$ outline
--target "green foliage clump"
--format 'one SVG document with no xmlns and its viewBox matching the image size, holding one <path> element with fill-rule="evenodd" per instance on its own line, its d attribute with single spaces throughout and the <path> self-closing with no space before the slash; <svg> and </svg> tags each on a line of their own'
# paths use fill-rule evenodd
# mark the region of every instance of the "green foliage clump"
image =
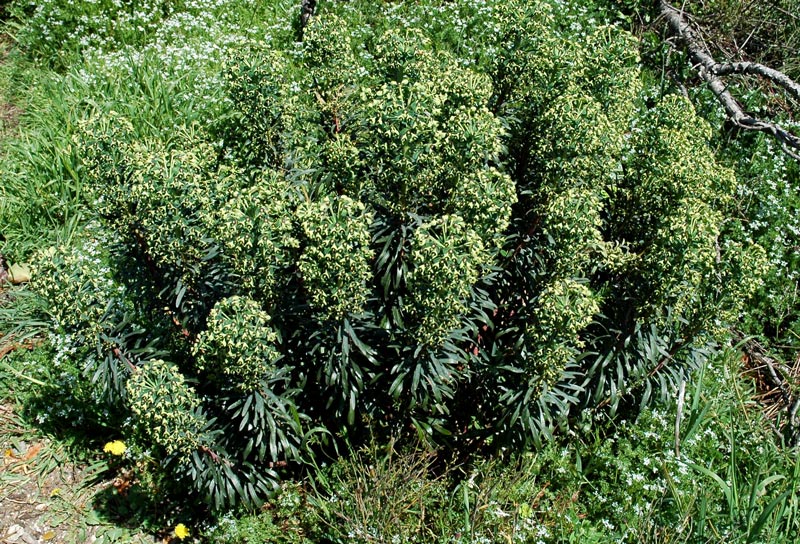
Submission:
<svg viewBox="0 0 800 544">
<path fill-rule="evenodd" d="M 125 381 L 130 374 L 130 367 L 124 361 L 130 357 L 149 359 L 154 353 L 145 331 L 140 324 L 142 320 L 133 302 L 127 298 L 124 288 L 115 277 L 110 261 L 109 248 L 114 242 L 98 224 L 91 224 L 69 245 L 54 246 L 40 251 L 30 287 L 34 295 L 49 302 L 42 310 L 50 321 L 49 337 L 54 349 L 53 371 L 71 376 L 70 381 L 76 384 L 88 377 L 89 383 L 83 383 L 80 388 L 99 407 L 105 405 L 99 412 L 107 415 L 100 421 L 119 413 L 118 402 L 124 398 Z"/>
<path fill-rule="evenodd" d="M 175 366 L 162 360 L 154 359 L 139 370 L 133 372 L 126 384 L 127 400 L 135 421 L 135 425 L 149 443 L 171 456 L 187 457 L 198 448 L 200 435 L 205 423 L 195 410 L 200 406 L 200 400 L 192 388 L 187 385 L 183 376 Z"/>
<path fill-rule="evenodd" d="M 726 202 L 730 197 L 734 182 L 732 172 L 718 167 L 710 153 L 690 156 L 690 150 L 698 139 L 710 138 L 710 127 L 685 109 L 685 105 L 676 100 L 670 100 L 648 114 L 658 118 L 645 124 L 646 128 L 636 135 L 635 152 L 629 165 L 637 186 L 629 188 L 626 200 L 628 216 L 621 218 L 632 226 L 629 236 L 635 249 L 646 243 L 653 246 L 642 261 L 643 273 L 637 287 L 650 295 L 642 301 L 650 308 L 670 308 L 683 316 L 703 309 L 702 301 L 698 300 L 702 285 L 713 272 L 717 258 L 716 248 L 707 241 L 719 237 Z"/>
<path fill-rule="evenodd" d="M 196 358 L 197 369 L 205 372 L 223 386 L 230 386 L 243 392 L 247 392 L 257 389 L 264 378 L 275 374 L 278 370 L 276 362 L 281 355 L 274 346 L 277 340 L 277 334 L 269 328 L 270 316 L 262 310 L 256 301 L 237 296 L 221 300 L 208 315 L 208 328 L 200 333 L 193 348 L 193 353 Z"/>
<path fill-rule="evenodd" d="M 463 542 L 621 543 L 656 542 L 793 542 L 797 535 L 800 500 L 795 489 L 800 476 L 795 453 L 782 448 L 769 437 L 763 414 L 748 409 L 745 403 L 752 386 L 735 373 L 737 355 L 729 351 L 708 360 L 687 389 L 683 412 L 673 403 L 644 408 L 634 419 L 609 419 L 596 411 L 584 414 L 583 426 L 596 419 L 591 430 L 569 431 L 532 452 L 479 461 L 472 464 L 430 470 L 434 460 L 425 450 L 369 447 L 316 472 L 310 504 L 319 534 L 332 541 Z"/>
<path fill-rule="evenodd" d="M 215 301 L 204 299 L 199 293 L 217 290 L 226 293 L 230 274 L 221 259 L 217 259 L 220 244 L 208 236 L 208 228 L 218 228 L 224 232 L 224 223 L 231 218 L 220 216 L 230 192 L 237 190 L 245 183 L 234 169 L 214 167 L 214 148 L 188 132 L 184 137 L 192 144 L 170 149 L 157 140 L 125 143 L 131 136 L 132 127 L 129 122 L 114 115 L 106 119 L 99 119 L 87 123 L 82 141 L 88 178 L 92 183 L 97 211 L 121 236 L 129 251 L 136 252 L 143 263 L 143 271 L 133 271 L 132 276 L 144 276 L 151 289 L 170 292 L 185 319 L 200 323 Z"/>
<path fill-rule="evenodd" d="M 135 452 L 158 448 L 171 454 L 163 474 L 189 482 L 189 497 L 220 511 L 239 502 L 254 508 L 276 490 L 279 468 L 334 452 L 348 440 L 358 441 L 371 428 L 470 453 L 477 450 L 532 447 L 597 405 L 624 412 L 629 401 L 664 396 L 702 359 L 721 326 L 720 316 L 734 316 L 757 282 L 739 283 L 742 259 L 758 260 L 758 247 L 741 239 L 729 244 L 721 225 L 731 208 L 732 174 L 714 162 L 707 126 L 683 97 L 659 95 L 645 86 L 633 37 L 618 28 L 602 26 L 583 31 L 581 9 L 543 1 L 376 5 L 363 2 L 326 4 L 303 31 L 303 43 L 274 41 L 245 48 L 226 68 L 222 117 L 188 121 L 173 129 L 149 129 L 129 112 L 97 111 L 80 125 L 74 144 L 97 217 L 109 232 L 105 298 L 94 300 L 94 289 L 77 293 L 76 307 L 91 306 L 92 326 L 80 344 L 107 363 L 87 364 L 98 384 L 113 384 L 113 403 L 135 407 Z M 60 269 L 52 267 L 41 279 L 64 285 Z M 59 292 L 43 288 L 42 295 L 56 303 Z"/>
</svg>

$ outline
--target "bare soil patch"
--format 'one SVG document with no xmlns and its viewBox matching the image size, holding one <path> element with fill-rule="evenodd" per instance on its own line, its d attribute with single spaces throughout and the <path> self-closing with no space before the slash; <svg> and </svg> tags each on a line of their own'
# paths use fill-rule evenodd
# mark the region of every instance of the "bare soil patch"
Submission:
<svg viewBox="0 0 800 544">
<path fill-rule="evenodd" d="M 34 544 L 55 543 L 59 544 L 110 543 L 128 544 L 154 542 L 152 537 L 121 528 L 102 518 L 92 505 L 96 495 L 112 485 L 112 481 L 101 477 L 105 464 L 100 463 L 90 466 L 70 462 L 63 446 L 33 433 L 19 417 L 11 405 L 4 403 L 0 405 L 0 516 L 0 544 Z"/>
<path fill-rule="evenodd" d="M 0 88 L 0 138 L 17 128 L 21 114 L 23 113 L 22 109 L 10 102 Z M 6 62 L 11 46 L 10 40 L 8 36 L 0 32 L 0 66 Z"/>
<path fill-rule="evenodd" d="M 32 436 L 19 419 L 10 405 L 0 405 L 0 445 L 2 456 L 0 463 L 0 540 L 4 544 L 52 542 L 79 542 L 71 538 L 69 524 L 65 524 L 63 519 L 66 503 L 77 509 L 86 506 L 75 491 L 79 490 L 84 479 L 83 471 L 76 466 L 63 462 L 50 441 Z"/>
</svg>

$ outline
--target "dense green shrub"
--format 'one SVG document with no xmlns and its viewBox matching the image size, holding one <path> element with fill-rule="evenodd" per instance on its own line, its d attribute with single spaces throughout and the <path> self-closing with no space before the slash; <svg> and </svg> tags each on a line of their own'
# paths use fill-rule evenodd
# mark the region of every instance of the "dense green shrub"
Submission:
<svg viewBox="0 0 800 544">
<path fill-rule="evenodd" d="M 423 441 L 467 453 L 482 448 L 530 447 L 589 406 L 621 409 L 623 401 L 671 394 L 670 384 L 696 365 L 721 328 L 759 284 L 758 276 L 744 280 L 742 262 L 758 263 L 761 255 L 754 244 L 728 243 L 720 226 L 731 207 L 732 173 L 716 164 L 707 143 L 709 129 L 681 96 L 659 96 L 643 85 L 635 41 L 624 31 L 603 25 L 584 32 L 579 9 L 543 2 L 378 4 L 326 3 L 305 31 L 303 42 L 250 47 L 228 65 L 226 116 L 144 135 L 120 113 L 99 113 L 83 124 L 75 143 L 98 216 L 108 231 L 101 286 L 92 270 L 58 267 L 59 251 L 47 257 L 36 288 L 59 308 L 62 289 L 85 284 L 73 305 L 93 311 L 91 324 L 55 319 L 55 334 L 70 338 L 75 351 L 97 353 L 85 369 L 112 404 L 130 410 L 124 427 L 142 452 L 165 457 L 163 472 L 188 483 L 186 493 L 220 510 L 237 502 L 257 504 L 276 487 L 276 469 L 360 439 L 368 429 L 404 435 L 413 430 Z"/>
</svg>

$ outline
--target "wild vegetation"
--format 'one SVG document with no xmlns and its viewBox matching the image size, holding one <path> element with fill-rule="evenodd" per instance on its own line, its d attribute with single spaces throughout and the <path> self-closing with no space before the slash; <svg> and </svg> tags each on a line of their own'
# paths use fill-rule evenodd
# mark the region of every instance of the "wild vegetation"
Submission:
<svg viewBox="0 0 800 544">
<path fill-rule="evenodd" d="M 117 479 L 112 492 L 99 494 L 93 506 L 112 518 L 121 511 L 137 525 L 170 540 L 235 542 L 792 542 L 798 539 L 797 386 L 798 177 L 800 164 L 764 133 L 735 133 L 714 93 L 701 86 L 684 53 L 663 40 L 655 7 L 634 2 L 511 1 L 321 2 L 305 22 L 298 2 L 121 0 L 17 1 L 5 10 L 8 49 L 1 68 L 2 98 L 20 112 L 19 122 L 4 124 L 0 169 L 2 257 L 31 278 L 10 277 L 0 294 L 3 398 L 20 406 L 27 421 L 83 456 L 94 449 Z M 723 53 L 751 17 L 770 18 L 751 34 L 770 44 L 798 38 L 789 0 L 776 14 L 733 9 L 734 2 L 699 2 L 692 12 L 709 23 Z M 796 131 L 797 100 L 744 78 L 739 89 L 747 110 Z M 774 63 L 791 76 L 798 57 L 776 45 L 755 60 Z"/>
</svg>

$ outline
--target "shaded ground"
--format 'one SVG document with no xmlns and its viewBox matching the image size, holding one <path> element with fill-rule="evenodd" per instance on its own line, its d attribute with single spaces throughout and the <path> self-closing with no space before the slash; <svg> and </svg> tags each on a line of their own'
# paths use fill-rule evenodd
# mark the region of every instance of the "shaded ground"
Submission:
<svg viewBox="0 0 800 544">
<path fill-rule="evenodd" d="M 0 95 L 0 138 L 6 132 L 10 131 L 17 127 L 19 121 L 19 117 L 22 112 L 20 108 L 10 102 L 1 94 Z M 5 63 L 10 46 L 8 37 L 0 33 L 0 64 Z M 0 88 L 0 93 L 3 91 Z"/>
<path fill-rule="evenodd" d="M 0 103 L 0 131 L 10 130 L 16 127 L 18 123 L 18 120 L 21 110 L 12 104 L 6 103 Z"/>
<path fill-rule="evenodd" d="M 82 466 L 69 462 L 63 447 L 45 438 L 36 437 L 8 404 L 0 404 L 0 445 L 2 456 L 0 463 L 0 544 L 36 544 L 45 543 L 82 544 L 87 542 L 132 544 L 156 541 L 152 537 L 134 533 L 103 520 L 93 506 L 94 497 L 113 483 L 101 477 L 106 465 L 102 461 L 89 466 Z"/>
<path fill-rule="evenodd" d="M 9 405 L 0 405 L 0 432 L 2 452 L 2 463 L 0 467 L 0 534 L 4 543 L 60 541 L 66 541 L 67 535 L 58 519 L 59 510 L 68 503 L 70 508 L 81 508 L 80 498 L 71 496 L 82 480 L 82 474 L 76 467 L 60 463 L 57 455 L 49 441 L 29 436 Z M 52 465 L 54 470 L 46 471 Z"/>
<path fill-rule="evenodd" d="M 47 440 L 31 438 L 9 405 L 0 405 L 0 432 L 2 452 L 2 463 L 0 467 L 0 537 L 3 543 L 66 542 L 75 539 L 68 539 L 68 532 L 58 518 L 72 508 L 81 508 L 81 498 L 72 496 L 82 480 L 82 474 L 76 467 L 59 463 L 57 454 Z M 42 472 L 51 465 L 55 465 L 52 472 Z"/>
<path fill-rule="evenodd" d="M 36 437 L 23 423 L 10 405 L 0 403 L 0 445 L 2 456 L 0 463 L 0 544 L 28 544 L 51 543 L 78 544 L 87 542 L 118 543 L 155 542 L 151 537 L 131 534 L 128 530 L 111 525 L 99 517 L 92 503 L 97 493 L 112 485 L 111 481 L 96 478 L 105 469 L 105 463 L 99 462 L 91 466 L 80 466 L 69 462 L 64 448 L 46 438 Z"/>
</svg>

